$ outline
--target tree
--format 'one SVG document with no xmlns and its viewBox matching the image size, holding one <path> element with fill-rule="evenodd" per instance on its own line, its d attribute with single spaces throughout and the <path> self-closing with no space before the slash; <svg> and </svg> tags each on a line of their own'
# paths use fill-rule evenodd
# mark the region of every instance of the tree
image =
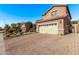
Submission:
<svg viewBox="0 0 79 59">
<path fill-rule="evenodd" d="M 4 28 L 5 32 L 5 36 L 8 37 L 11 35 L 11 29 L 9 25 L 7 23 Z"/>
<path fill-rule="evenodd" d="M 34 23 L 33 26 L 30 30 L 30 32 L 36 32 L 36 25 Z"/>
<path fill-rule="evenodd" d="M 17 23 L 16 26 L 18 32 L 19 32 L 23 31 L 21 29 L 21 23 Z"/>
<path fill-rule="evenodd" d="M 5 31 L 7 31 L 11 28 L 10 27 L 7 23 L 4 28 L 5 28 Z"/>
<path fill-rule="evenodd" d="M 14 29 L 16 29 L 16 24 L 11 24 L 11 28 Z"/>
<path fill-rule="evenodd" d="M 0 29 L 1 30 L 3 30 L 1 26 Z"/>
<path fill-rule="evenodd" d="M 72 24 L 77 24 L 79 22 L 75 21 L 72 21 Z"/>
<path fill-rule="evenodd" d="M 11 24 L 11 30 L 14 32 L 12 33 L 17 33 L 17 31 L 16 24 Z"/>
<path fill-rule="evenodd" d="M 25 25 L 27 33 L 33 26 L 32 22 L 26 22 Z"/>
</svg>

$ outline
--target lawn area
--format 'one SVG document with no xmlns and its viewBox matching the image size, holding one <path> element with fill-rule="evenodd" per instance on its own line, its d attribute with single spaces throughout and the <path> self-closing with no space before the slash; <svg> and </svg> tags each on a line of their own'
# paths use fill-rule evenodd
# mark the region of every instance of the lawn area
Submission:
<svg viewBox="0 0 79 59">
<path fill-rule="evenodd" d="M 79 54 L 79 34 L 72 34 L 74 33 L 70 34 L 61 36 L 59 35 L 46 34 L 34 33 L 33 34 L 25 35 L 17 37 L 11 39 L 5 40 L 5 45 L 7 54 L 18 55 L 55 55 L 58 54 L 56 55 L 70 54 Z"/>
</svg>

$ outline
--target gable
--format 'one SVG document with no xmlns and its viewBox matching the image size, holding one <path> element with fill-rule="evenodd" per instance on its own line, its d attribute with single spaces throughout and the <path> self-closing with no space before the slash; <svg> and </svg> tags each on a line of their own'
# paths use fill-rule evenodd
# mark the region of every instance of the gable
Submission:
<svg viewBox="0 0 79 59">
<path fill-rule="evenodd" d="M 56 8 L 62 8 L 66 6 L 54 6 L 52 7 L 47 11 L 43 14 L 43 16 L 50 12 L 52 10 Z"/>
<path fill-rule="evenodd" d="M 44 15 L 43 13 L 43 18 L 46 19 L 53 17 L 51 18 L 55 17 L 50 14 L 55 11 L 56 11 L 57 16 L 62 16 L 67 14 L 68 13 L 71 19 L 71 16 L 67 6 L 65 5 L 61 5 L 63 6 L 54 6 L 48 10 Z"/>
</svg>

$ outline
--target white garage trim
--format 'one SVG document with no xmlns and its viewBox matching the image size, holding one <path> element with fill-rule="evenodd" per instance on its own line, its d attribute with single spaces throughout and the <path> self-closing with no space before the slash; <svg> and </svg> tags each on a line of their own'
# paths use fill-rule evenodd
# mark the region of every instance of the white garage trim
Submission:
<svg viewBox="0 0 79 59">
<path fill-rule="evenodd" d="M 38 30 L 39 28 L 39 33 L 43 33 L 54 34 L 58 34 L 58 22 L 50 24 L 45 24 L 39 25 L 39 27 Z"/>
</svg>

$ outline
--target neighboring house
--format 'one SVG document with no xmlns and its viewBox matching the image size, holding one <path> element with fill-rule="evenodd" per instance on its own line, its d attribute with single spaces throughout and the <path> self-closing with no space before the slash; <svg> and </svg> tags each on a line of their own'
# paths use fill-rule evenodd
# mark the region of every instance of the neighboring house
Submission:
<svg viewBox="0 0 79 59">
<path fill-rule="evenodd" d="M 37 21 L 36 24 L 36 32 L 42 33 L 55 34 L 65 34 L 73 32 L 72 31 L 71 17 L 68 6 L 66 5 L 61 5 L 59 6 L 54 6 L 50 8 L 47 12 L 43 14 L 43 19 Z"/>
<path fill-rule="evenodd" d="M 22 32 L 26 32 L 26 28 L 25 23 L 22 23 L 21 28 Z"/>
</svg>

